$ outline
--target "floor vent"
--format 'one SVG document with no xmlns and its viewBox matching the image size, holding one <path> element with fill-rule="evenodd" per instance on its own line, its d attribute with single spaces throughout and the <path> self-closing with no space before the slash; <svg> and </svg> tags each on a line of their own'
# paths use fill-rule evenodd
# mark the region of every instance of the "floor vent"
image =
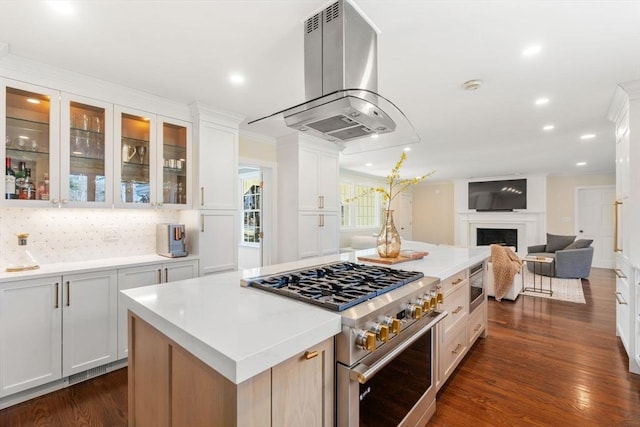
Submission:
<svg viewBox="0 0 640 427">
<path fill-rule="evenodd" d="M 107 365 L 102 366 L 98 367 L 76 374 L 69 376 L 69 385 L 81 382 L 86 380 L 106 373 L 107 371 Z"/>
</svg>

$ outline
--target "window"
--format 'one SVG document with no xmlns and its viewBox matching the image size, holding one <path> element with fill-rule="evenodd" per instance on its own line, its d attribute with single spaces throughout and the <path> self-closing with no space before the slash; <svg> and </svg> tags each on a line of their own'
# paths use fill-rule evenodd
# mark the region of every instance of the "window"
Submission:
<svg viewBox="0 0 640 427">
<path fill-rule="evenodd" d="M 340 182 L 341 208 L 341 228 L 376 228 L 380 225 L 381 197 L 379 193 L 375 192 L 366 192 L 378 184 L 367 185 L 344 182 Z M 348 199 L 351 202 L 347 203 Z"/>
<path fill-rule="evenodd" d="M 262 187 L 261 178 L 258 173 L 244 175 L 241 179 L 241 183 L 243 191 L 242 201 L 243 217 L 242 243 L 252 243 L 256 244 L 260 242 L 261 232 L 261 199 Z"/>
</svg>

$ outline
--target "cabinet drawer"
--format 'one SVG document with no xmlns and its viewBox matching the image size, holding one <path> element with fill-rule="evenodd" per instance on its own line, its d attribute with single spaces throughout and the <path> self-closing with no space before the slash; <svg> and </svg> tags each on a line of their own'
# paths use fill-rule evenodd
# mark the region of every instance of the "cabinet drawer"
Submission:
<svg viewBox="0 0 640 427">
<path fill-rule="evenodd" d="M 446 279 L 441 282 L 442 289 L 445 296 L 449 292 L 453 290 L 464 286 L 468 278 L 468 271 L 469 270 L 465 269 Z"/>
<path fill-rule="evenodd" d="M 473 344 L 473 343 L 482 333 L 486 328 L 486 324 L 487 322 L 485 305 L 481 305 L 469 316 L 468 327 L 468 331 L 469 345 Z"/>
<path fill-rule="evenodd" d="M 454 370 L 458 363 L 464 356 L 468 348 L 467 339 L 467 327 L 461 327 L 445 342 L 441 345 L 439 365 L 440 367 L 440 378 L 443 383 Z"/>
<path fill-rule="evenodd" d="M 449 294 L 445 296 L 443 307 L 448 313 L 447 317 L 444 318 L 442 322 L 442 338 L 443 342 L 447 340 L 450 331 L 466 321 L 468 312 L 468 291 L 467 287 L 459 287 Z"/>
</svg>

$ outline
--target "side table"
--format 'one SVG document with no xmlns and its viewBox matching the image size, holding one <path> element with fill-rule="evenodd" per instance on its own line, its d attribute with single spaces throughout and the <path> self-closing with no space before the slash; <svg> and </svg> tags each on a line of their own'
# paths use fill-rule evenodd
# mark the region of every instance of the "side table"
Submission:
<svg viewBox="0 0 640 427">
<path fill-rule="evenodd" d="M 542 268 L 543 264 L 550 264 L 554 262 L 554 259 L 550 257 L 534 256 L 536 257 L 530 256 L 522 259 L 523 262 L 529 263 L 533 263 L 533 287 L 524 287 L 524 274 L 522 274 L 523 292 L 527 291 L 548 294 L 551 296 L 553 295 L 552 286 L 552 276 L 549 276 L 549 290 L 543 289 L 542 285 L 543 277 L 542 272 Z M 538 273 L 540 286 L 538 289 L 536 286 L 536 271 L 538 267 L 539 269 Z"/>
</svg>

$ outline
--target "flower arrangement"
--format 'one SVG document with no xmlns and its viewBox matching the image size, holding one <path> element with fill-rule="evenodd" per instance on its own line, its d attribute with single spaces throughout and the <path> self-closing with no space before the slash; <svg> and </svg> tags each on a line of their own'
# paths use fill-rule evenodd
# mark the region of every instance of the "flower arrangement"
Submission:
<svg viewBox="0 0 640 427">
<path fill-rule="evenodd" d="M 360 197 L 375 192 L 382 194 L 383 198 L 386 203 L 385 216 L 380 233 L 377 238 L 377 248 L 379 256 L 383 258 L 394 258 L 398 257 L 400 250 L 400 236 L 395 227 L 391 207 L 391 203 L 393 199 L 413 185 L 423 181 L 434 173 L 433 171 L 427 174 L 417 177 L 409 179 L 400 179 L 400 170 L 406 158 L 406 154 L 404 151 L 387 178 L 386 186 L 382 187 L 373 187 L 358 195 L 353 198 L 346 201 L 348 203 L 355 200 Z"/>
</svg>

